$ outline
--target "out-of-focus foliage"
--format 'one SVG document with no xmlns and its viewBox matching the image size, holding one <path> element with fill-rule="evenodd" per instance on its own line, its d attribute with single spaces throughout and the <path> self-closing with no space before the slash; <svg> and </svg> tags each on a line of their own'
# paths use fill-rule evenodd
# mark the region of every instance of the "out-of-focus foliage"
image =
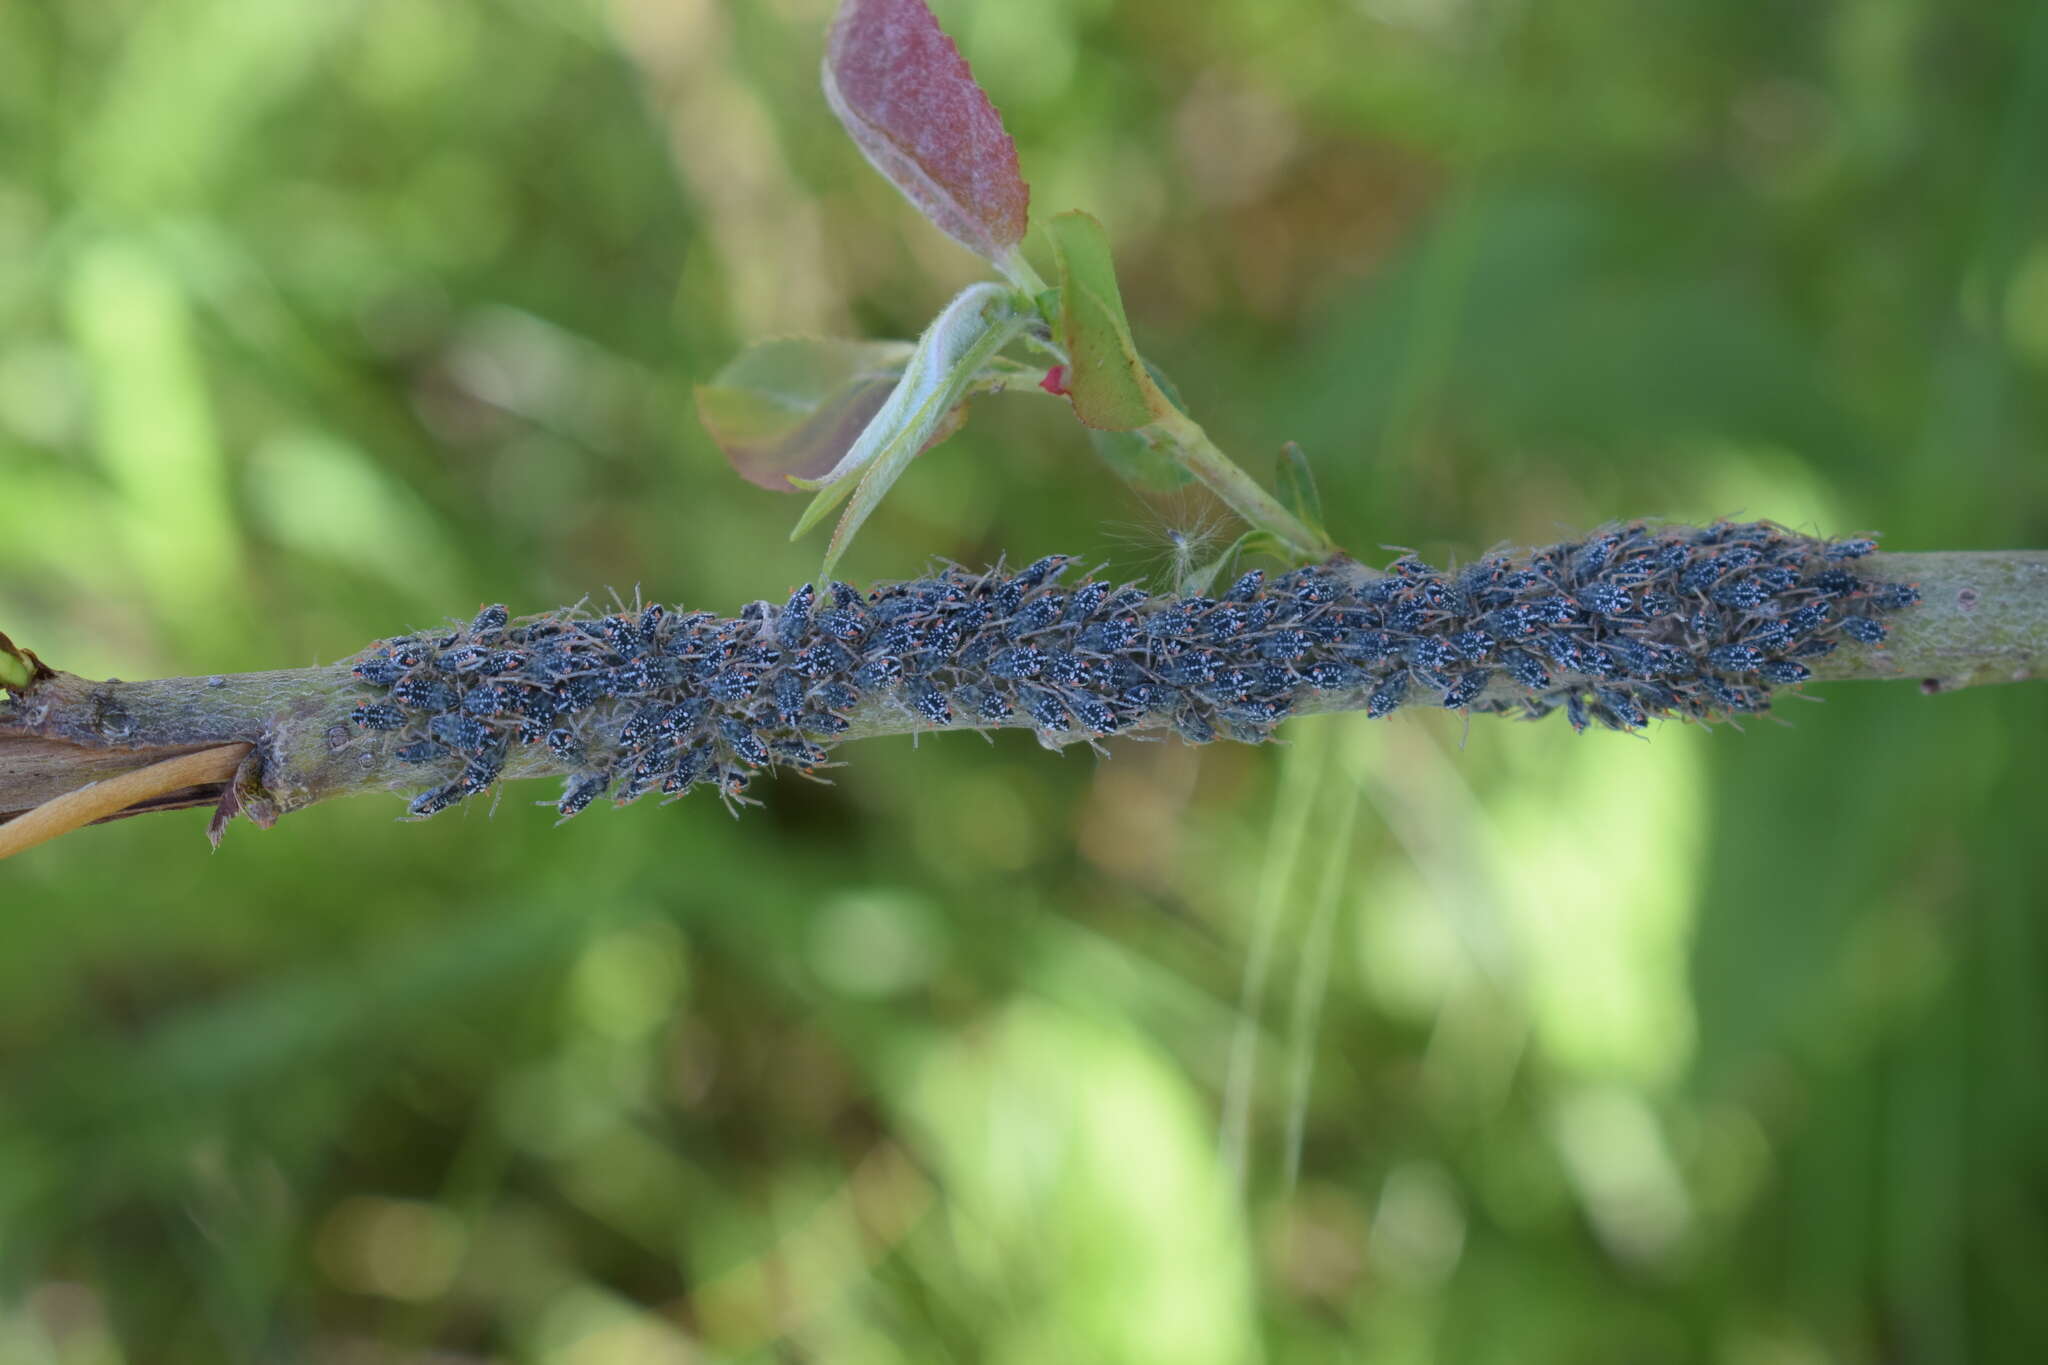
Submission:
<svg viewBox="0 0 2048 1365">
<path fill-rule="evenodd" d="M 1842 686 L 1744 734 L 1661 728 L 1649 741 L 1404 713 L 1392 722 L 1302 721 L 1273 749 L 1119 744 L 1107 763 L 1006 737 L 856 745 L 830 788 L 784 782 L 738 824 L 711 800 L 592 813 L 562 829 L 523 801 L 410 826 L 381 798 L 320 808 L 206 854 L 197 812 L 90 829 L 0 867 L 0 1358 L 10 1362 L 789 1361 L 2032 1361 L 2048 1349 L 2048 855 L 2038 834 L 2047 751 L 2038 685 L 1925 700 L 1907 686 Z M 0 6 L 0 629 L 61 668 L 127 677 L 310 664 L 490 600 L 532 610 L 616 588 L 729 610 L 807 578 L 817 546 L 786 544 L 790 502 L 738 480 L 692 420 L 690 392 L 748 343 L 783 333 L 911 337 L 982 265 L 924 224 L 848 143 L 816 89 L 826 0 L 105 0 Z M 2024 4 L 1501 3 L 1496 0 L 940 0 L 937 8 L 1016 135 L 1039 214 L 1086 207 L 1108 225 L 1138 337 L 1222 444 L 1265 474 L 1285 438 L 1311 452 L 1331 534 L 1361 551 L 1395 540 L 1440 560 L 1628 515 L 1756 515 L 1914 550 L 2048 543 L 2048 9 Z M 1139 507 L 1056 404 L 996 396 L 959 438 L 914 464 L 845 566 L 863 579 L 1059 549 L 1156 570 L 1207 509 Z"/>
</svg>

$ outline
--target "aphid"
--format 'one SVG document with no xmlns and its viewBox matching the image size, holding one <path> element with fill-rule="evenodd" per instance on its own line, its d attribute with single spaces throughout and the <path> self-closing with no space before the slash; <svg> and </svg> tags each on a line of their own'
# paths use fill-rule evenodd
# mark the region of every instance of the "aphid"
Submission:
<svg viewBox="0 0 2048 1365">
<path fill-rule="evenodd" d="M 1757 671 L 1768 682 L 1781 685 L 1790 685 L 1805 682 L 1812 676 L 1810 669 L 1801 664 L 1787 660 L 1767 660 Z"/>
<path fill-rule="evenodd" d="M 447 684 L 432 677 L 408 677 L 392 687 L 391 696 L 394 701 L 410 709 L 429 712 L 440 712 L 454 709 L 457 704 L 456 692 Z"/>
<path fill-rule="evenodd" d="M 1812 585 L 1815 590 L 1827 596 L 1845 596 L 1856 592 L 1861 586 L 1861 581 L 1852 574 L 1838 568 L 1830 568 L 1822 571 L 1813 578 Z"/>
<path fill-rule="evenodd" d="M 1595 583 L 1583 589 L 1580 593 L 1578 600 L 1580 607 L 1597 614 L 1612 617 L 1626 615 L 1631 609 L 1633 604 L 1627 591 L 1610 583 Z"/>
<path fill-rule="evenodd" d="M 662 779 L 659 787 L 665 794 L 678 795 L 686 793 L 699 779 L 700 774 L 709 763 L 709 756 L 703 751 L 692 748 L 679 754 L 672 768 Z"/>
<path fill-rule="evenodd" d="M 1791 643 L 1797 633 L 1787 621 L 1780 620 L 1766 623 L 1744 637 L 1742 642 L 1765 651 L 1780 649 Z"/>
<path fill-rule="evenodd" d="M 1424 637 L 1414 642 L 1407 652 L 1411 667 L 1423 679 L 1437 685 L 1433 679 L 1445 673 L 1458 662 L 1456 653 L 1448 643 L 1436 637 Z"/>
<path fill-rule="evenodd" d="M 445 746 L 431 739 L 420 739 L 398 747 L 394 752 L 394 756 L 398 761 L 415 764 L 432 762 L 448 756 L 449 751 Z"/>
<path fill-rule="evenodd" d="M 858 590 L 843 582 L 835 580 L 828 585 L 834 608 L 844 612 L 860 612 L 863 606 L 863 599 Z"/>
<path fill-rule="evenodd" d="M 1643 728 L 1647 723 L 1648 717 L 1639 704 L 1628 693 L 1616 688 L 1595 688 L 1595 695 L 1601 705 L 1612 720 L 1611 728 L 1626 729 Z"/>
<path fill-rule="evenodd" d="M 1710 593 L 1711 600 L 1722 605 L 1744 610 L 1753 609 L 1767 600 L 1769 594 L 1762 584 L 1753 579 L 1744 579 L 1719 584 Z"/>
<path fill-rule="evenodd" d="M 1700 686 L 1723 708 L 1732 712 L 1755 712 L 1765 709 L 1765 703 L 1758 695 L 1749 689 L 1726 683 L 1710 674 L 1700 678 Z"/>
<path fill-rule="evenodd" d="M 367 729 L 383 731 L 402 729 L 407 723 L 407 718 L 403 711 L 388 703 L 359 703 L 351 715 L 355 724 Z"/>
<path fill-rule="evenodd" d="M 1137 634 L 1137 623 L 1135 617 L 1119 616 L 1092 623 L 1082 630 L 1076 642 L 1079 648 L 1098 653 L 1113 653 L 1128 647 Z"/>
<path fill-rule="evenodd" d="M 819 631 L 835 639 L 850 643 L 858 643 L 868 631 L 869 624 L 865 616 L 856 611 L 841 609 L 835 609 L 818 613 L 814 623 Z"/>
<path fill-rule="evenodd" d="M 1361 675 L 1355 668 L 1340 662 L 1325 661 L 1312 664 L 1304 674 L 1311 687 L 1321 691 L 1332 691 L 1347 690 L 1360 685 Z"/>
<path fill-rule="evenodd" d="M 1816 600 L 1796 609 L 1784 618 L 1784 624 L 1794 635 L 1805 634 L 1823 623 L 1831 613 L 1832 607 L 1827 600 Z"/>
<path fill-rule="evenodd" d="M 1291 699 L 1281 698 L 1246 698 L 1231 702 L 1220 708 L 1220 713 L 1228 720 L 1247 722 L 1259 725 L 1268 725 L 1285 718 L 1291 711 Z"/>
<path fill-rule="evenodd" d="M 1715 647 L 1708 651 L 1707 660 L 1715 667 L 1735 672 L 1755 672 L 1765 660 L 1762 651 L 1748 644 L 1732 643 Z"/>
<path fill-rule="evenodd" d="M 868 660 L 853 676 L 853 685 L 863 692 L 880 691 L 891 685 L 902 676 L 902 667 L 900 661 L 887 655 Z"/>
<path fill-rule="evenodd" d="M 1112 734 L 1121 728 L 1121 724 L 1110 707 L 1098 700 L 1084 697 L 1075 699 L 1072 703 L 1073 713 L 1085 728 L 1097 736 Z"/>
<path fill-rule="evenodd" d="M 823 747 L 801 739 L 782 738 L 772 741 L 771 748 L 778 761 L 807 773 L 828 763 L 829 753 Z"/>
<path fill-rule="evenodd" d="M 1837 647 L 1836 641 L 1827 639 L 1811 638 L 1804 641 L 1790 652 L 1798 657 L 1817 657 L 1833 652 Z"/>
<path fill-rule="evenodd" d="M 459 802 L 469 794 L 462 783 L 458 781 L 416 795 L 408 804 L 408 813 L 416 818 L 427 818 Z"/>
<path fill-rule="evenodd" d="M 776 673 L 772 686 L 773 702 L 777 718 L 785 724 L 792 724 L 805 708 L 807 684 L 804 678 L 795 672 L 786 670 Z"/>
<path fill-rule="evenodd" d="M 1405 673 L 1395 673 L 1386 678 L 1367 700 L 1367 715 L 1371 718 L 1385 717 L 1400 706 L 1407 689 L 1407 677 Z"/>
<path fill-rule="evenodd" d="M 828 681 L 817 686 L 810 694 L 816 704 L 826 709 L 835 711 L 852 709 L 859 701 L 858 694 L 851 688 L 837 681 Z"/>
<path fill-rule="evenodd" d="M 811 609 L 816 596 L 812 584 L 804 583 L 792 592 L 776 621 L 775 632 L 777 641 L 786 649 L 795 649 L 809 632 L 811 625 Z"/>
<path fill-rule="evenodd" d="M 944 693 L 935 685 L 928 680 L 919 677 L 906 685 L 905 692 L 913 709 L 921 718 L 934 725 L 945 725 L 952 721 L 951 707 Z"/>
<path fill-rule="evenodd" d="M 1591 677 L 1605 679 L 1614 677 L 1619 671 L 1614 656 L 1605 648 L 1589 644 L 1580 644 L 1573 654 L 1573 663 L 1576 670 Z"/>
<path fill-rule="evenodd" d="M 430 736 L 453 750 L 463 753 L 479 752 L 490 740 L 490 731 L 482 722 L 472 717 L 451 713 L 445 713 L 431 717 L 428 727 Z"/>
<path fill-rule="evenodd" d="M 695 728 L 708 708 L 708 703 L 700 698 L 689 698 L 672 706 L 663 714 L 660 724 L 660 733 L 669 738 L 675 738 Z"/>
<path fill-rule="evenodd" d="M 1201 649 L 1189 651 L 1174 657 L 1164 666 L 1163 675 L 1166 681 L 1177 686 L 1196 686 L 1213 681 L 1221 664 L 1222 656 L 1214 651 Z"/>
<path fill-rule="evenodd" d="M 1009 701 L 1001 692 L 993 688 L 979 689 L 972 702 L 973 708 L 982 719 L 998 722 L 1008 720 L 1015 712 Z"/>
<path fill-rule="evenodd" d="M 1679 600 L 1667 592 L 1653 590 L 1644 594 L 1641 604 L 1643 613 L 1651 618 L 1676 614 L 1681 608 Z"/>
<path fill-rule="evenodd" d="M 485 668 L 492 658 L 492 652 L 482 645 L 471 644 L 458 647 L 442 654 L 437 662 L 441 668 L 459 674 L 475 672 Z"/>
<path fill-rule="evenodd" d="M 1242 574 L 1224 595 L 1224 600 L 1231 602 L 1249 602 L 1256 597 L 1265 577 L 1264 571 L 1255 569 Z"/>
<path fill-rule="evenodd" d="M 1536 621 L 1554 625 L 1570 624 L 1577 619 L 1579 614 L 1571 599 L 1559 592 L 1535 599 L 1526 604 L 1531 618 Z"/>
<path fill-rule="evenodd" d="M 1623 671 L 1639 675 L 1649 674 L 1656 667 L 1656 656 L 1648 645 L 1632 639 L 1616 638 L 1607 641 L 1604 647 Z"/>
<path fill-rule="evenodd" d="M 1832 543 L 1822 552 L 1826 559 L 1839 561 L 1860 558 L 1874 552 L 1877 548 L 1876 542 L 1869 539 L 1857 538 Z"/>
<path fill-rule="evenodd" d="M 652 648 L 659 644 L 660 628 L 667 614 L 666 609 L 662 604 L 649 604 L 642 612 L 637 623 L 636 630 L 643 647 Z"/>
<path fill-rule="evenodd" d="M 1610 534 L 1590 540 L 1576 557 L 1573 564 L 1573 571 L 1576 578 L 1582 582 L 1599 574 L 1606 565 L 1610 554 L 1620 542 L 1620 536 Z"/>
<path fill-rule="evenodd" d="M 1021 688 L 1019 699 L 1039 729 L 1055 732 L 1066 731 L 1071 725 L 1071 719 L 1065 706 L 1055 694 L 1039 688 Z"/>
<path fill-rule="evenodd" d="M 502 771 L 503 757 L 501 751 L 487 751 L 474 757 L 466 766 L 459 783 L 465 795 L 479 794 L 488 789 L 498 778 Z"/>
<path fill-rule="evenodd" d="M 602 794 L 610 784 L 610 776 L 600 773 L 577 773 L 565 779 L 563 794 L 557 803 L 557 810 L 562 819 L 569 819 L 582 812 L 598 796 Z"/>
<path fill-rule="evenodd" d="M 1550 675 L 1535 656 L 1520 650 L 1510 650 L 1503 654 L 1502 665 L 1516 682 L 1529 689 L 1540 690 L 1548 688 L 1551 682 Z"/>
<path fill-rule="evenodd" d="M 1851 616 L 1844 618 L 1840 625 L 1842 633 L 1857 641 L 1875 645 L 1883 642 L 1888 637 L 1888 628 L 1882 623 L 1871 618 Z"/>
<path fill-rule="evenodd" d="M 1138 681 L 1126 685 L 1119 694 L 1119 703 L 1130 710 L 1143 712 L 1161 709 L 1177 700 L 1178 692 L 1163 685 L 1147 681 Z"/>
<path fill-rule="evenodd" d="M 852 666 L 853 656 L 841 646 L 826 640 L 797 652 L 789 665 L 799 675 L 808 678 L 823 678 L 842 671 Z"/>
<path fill-rule="evenodd" d="M 1369 629 L 1348 631 L 1337 643 L 1337 652 L 1358 662 L 1371 663 L 1386 657 L 1392 651 L 1392 639 L 1386 631 Z"/>
<path fill-rule="evenodd" d="M 469 629 L 472 634 L 479 635 L 489 634 L 504 629 L 509 619 L 508 610 L 503 604 L 487 606 L 481 609 L 473 620 Z"/>
<path fill-rule="evenodd" d="M 741 668 L 723 671 L 714 676 L 707 687 L 707 693 L 715 700 L 726 703 L 738 703 L 751 697 L 759 683 L 759 675 L 750 670 Z"/>
<path fill-rule="evenodd" d="M 1280 660 L 1298 659 L 1309 651 L 1311 642 L 1306 633 L 1297 629 L 1282 629 L 1269 634 L 1259 643 L 1258 652 L 1261 658 Z"/>
<path fill-rule="evenodd" d="M 1011 680 L 1037 677 L 1045 665 L 1045 652 L 1033 646 L 1016 646 L 999 651 L 989 661 L 988 670 L 994 677 Z"/>
<path fill-rule="evenodd" d="M 1288 576 L 1294 580 L 1286 585 L 1288 594 L 1297 604 L 1305 606 L 1322 605 L 1335 600 L 1340 593 L 1340 586 L 1334 575 L 1314 568 L 1303 568 Z"/>
<path fill-rule="evenodd" d="M 796 726 L 799 730 L 810 733 L 834 735 L 846 732 L 850 727 L 846 720 L 830 712 L 808 711 L 799 716 Z"/>
<path fill-rule="evenodd" d="M 1063 686 L 1073 686 L 1081 681 L 1085 671 L 1084 662 L 1079 656 L 1065 651 L 1051 650 L 1044 653 L 1043 676 L 1053 683 Z"/>
<path fill-rule="evenodd" d="M 1205 714 L 1191 704 L 1184 704 L 1175 711 L 1172 722 L 1176 732 L 1183 741 L 1192 744 L 1208 744 L 1216 737 L 1213 725 Z"/>
<path fill-rule="evenodd" d="M 548 749 L 555 757 L 566 762 L 573 762 L 581 755 L 582 746 L 573 732 L 566 728 L 559 727 L 548 731 L 544 740 Z"/>
<path fill-rule="evenodd" d="M 1774 566 L 1757 570 L 1752 579 L 1773 594 L 1786 592 L 1798 585 L 1799 575 L 1795 570 L 1781 566 Z"/>
<path fill-rule="evenodd" d="M 1918 603 L 1922 598 L 1916 587 L 1906 584 L 1889 583 L 1878 586 L 1870 595 L 1870 601 L 1878 608 L 1884 610 L 1896 610 Z"/>
<path fill-rule="evenodd" d="M 727 716 L 720 718 L 718 725 L 719 732 L 733 752 L 742 761 L 757 767 L 768 764 L 769 756 L 766 746 L 749 726 L 737 718 Z"/>
<path fill-rule="evenodd" d="M 1079 586 L 1070 597 L 1064 613 L 1066 621 L 1077 622 L 1085 620 L 1098 609 L 1109 595 L 1110 589 L 1109 584 L 1098 581 L 1089 581 Z"/>
<path fill-rule="evenodd" d="M 1505 640 L 1514 639 L 1524 636 L 1536 629 L 1536 614 L 1526 606 L 1510 605 L 1490 612 L 1484 619 L 1483 625 L 1498 638 Z"/>
<path fill-rule="evenodd" d="M 1453 635 L 1448 643 L 1466 662 L 1479 662 L 1488 657 L 1494 649 L 1494 641 L 1483 630 L 1467 630 Z"/>
<path fill-rule="evenodd" d="M 374 686 L 388 687 L 402 679 L 410 665 L 404 664 L 388 651 L 380 651 L 359 661 L 352 670 L 355 676 Z"/>
<path fill-rule="evenodd" d="M 1017 639 L 1032 632 L 1044 629 L 1059 620 L 1064 604 L 1063 595 L 1050 591 L 1025 603 L 1012 615 L 1009 633 L 1011 639 Z"/>
<path fill-rule="evenodd" d="M 1574 690 L 1565 697 L 1565 705 L 1568 722 L 1575 733 L 1583 733 L 1589 724 L 1590 718 L 1587 706 L 1582 694 Z"/>
<path fill-rule="evenodd" d="M 1457 709 L 1467 706 L 1477 698 L 1491 680 L 1491 670 L 1480 669 L 1469 671 L 1455 677 L 1443 694 L 1442 703 L 1445 709 Z"/>
<path fill-rule="evenodd" d="M 1249 624 L 1248 614 L 1242 606 L 1225 602 L 1213 609 L 1206 618 L 1207 632 L 1211 639 L 1220 642 L 1242 633 Z"/>
<path fill-rule="evenodd" d="M 1049 555 L 1035 561 L 1016 575 L 1016 581 L 1027 587 L 1036 587 L 1063 574 L 1073 561 L 1073 557 L 1065 555 Z"/>
</svg>

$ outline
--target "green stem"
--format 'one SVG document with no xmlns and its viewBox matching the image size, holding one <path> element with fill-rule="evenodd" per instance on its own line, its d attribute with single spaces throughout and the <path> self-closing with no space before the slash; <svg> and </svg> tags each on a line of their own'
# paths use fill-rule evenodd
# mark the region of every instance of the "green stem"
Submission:
<svg viewBox="0 0 2048 1365">
<path fill-rule="evenodd" d="M 1177 459 L 1249 524 L 1277 540 L 1290 553 L 1304 562 L 1324 561 L 1340 551 L 1325 535 L 1305 525 L 1217 447 L 1198 423 L 1176 409 L 1145 428 L 1171 443 Z"/>
<path fill-rule="evenodd" d="M 1015 288 L 1023 292 L 1027 298 L 1027 308 L 1049 287 L 1022 254 L 1021 249 L 1013 246 L 1004 256 L 994 262 L 999 273 Z"/>
</svg>

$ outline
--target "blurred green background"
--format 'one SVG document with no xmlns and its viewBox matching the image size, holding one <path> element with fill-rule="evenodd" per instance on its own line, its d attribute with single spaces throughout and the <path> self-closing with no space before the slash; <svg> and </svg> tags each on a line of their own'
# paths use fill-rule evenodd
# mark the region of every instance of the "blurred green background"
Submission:
<svg viewBox="0 0 2048 1365">
<path fill-rule="evenodd" d="M 1840 685 L 1742 733 L 1661 727 L 1649 741 L 1423 714 L 1295 722 L 1281 747 L 1118 743 L 1113 761 L 1041 752 L 1027 735 L 863 742 L 829 788 L 785 780 L 737 824 L 711 799 L 594 812 L 562 829 L 525 797 L 411 826 L 391 798 L 332 804 L 205 850 L 196 811 L 88 829 L 0 867 L 0 1362 L 91 1362 L 1729 1362 L 2039 1361 L 2048 1348 L 2048 877 L 2039 686 L 1923 699 L 1911 686 Z M 747 342 L 786 333 L 911 336 L 979 265 L 916 218 L 841 135 L 815 87 L 828 0 L 101 0 L 0 5 L 0 628 L 72 672 L 130 677 L 308 665 L 491 600 L 529 611 L 618 588 L 729 610 L 807 578 L 823 544 L 785 542 L 799 503 L 740 483 L 694 424 L 690 391 Z M 1139 334 L 1220 441 L 1263 475 L 1284 438 L 1309 449 L 1340 541 L 1411 545 L 1438 562 L 1627 517 L 1759 516 L 1911 550 L 2048 544 L 2048 5 L 1441 0 L 938 0 L 1020 144 L 1038 215 L 1086 206 L 1110 227 Z M 1054 403 L 984 399 L 969 430 L 911 470 L 847 561 L 860 579 L 1064 549 L 1140 574 L 1201 506 L 1147 506 L 1107 474 Z"/>
</svg>

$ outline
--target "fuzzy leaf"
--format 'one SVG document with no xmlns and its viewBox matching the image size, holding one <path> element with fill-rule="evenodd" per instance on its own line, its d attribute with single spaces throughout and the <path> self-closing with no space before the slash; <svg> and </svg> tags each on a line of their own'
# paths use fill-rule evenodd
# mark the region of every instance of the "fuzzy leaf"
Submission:
<svg viewBox="0 0 2048 1365">
<path fill-rule="evenodd" d="M 1106 235 L 1098 220 L 1077 210 L 1054 216 L 1048 228 L 1058 264 L 1061 307 L 1060 332 L 1071 363 L 1065 381 L 1077 416 L 1086 426 L 1121 432 L 1144 426 L 1171 411 L 1173 405 L 1154 381 L 1135 349 L 1123 308 Z"/>
<path fill-rule="evenodd" d="M 871 342 L 790 338 L 767 341 L 747 349 L 696 391 L 700 420 L 742 478 L 773 491 L 795 491 L 790 478 L 815 480 L 836 466 L 895 388 L 915 348 L 908 342 Z"/>
<path fill-rule="evenodd" d="M 958 429 L 964 398 L 975 389 L 1001 388 L 1017 371 L 1000 360 L 1000 350 L 1023 331 L 1028 322 L 1027 303 L 1000 285 L 981 282 L 962 291 L 923 333 L 896 384 L 839 462 L 819 478 L 793 480 L 802 487 L 819 490 L 790 537 L 799 538 L 852 493 L 853 501 L 834 532 L 823 572 L 827 577 L 855 533 L 913 457 Z"/>
<path fill-rule="evenodd" d="M 942 231 L 992 262 L 1001 259 L 1021 241 L 1027 226 L 1029 191 L 1019 172 L 1016 149 L 998 113 L 923 0 L 844 0 L 829 36 L 821 81 L 827 101 L 869 161 Z"/>
</svg>

